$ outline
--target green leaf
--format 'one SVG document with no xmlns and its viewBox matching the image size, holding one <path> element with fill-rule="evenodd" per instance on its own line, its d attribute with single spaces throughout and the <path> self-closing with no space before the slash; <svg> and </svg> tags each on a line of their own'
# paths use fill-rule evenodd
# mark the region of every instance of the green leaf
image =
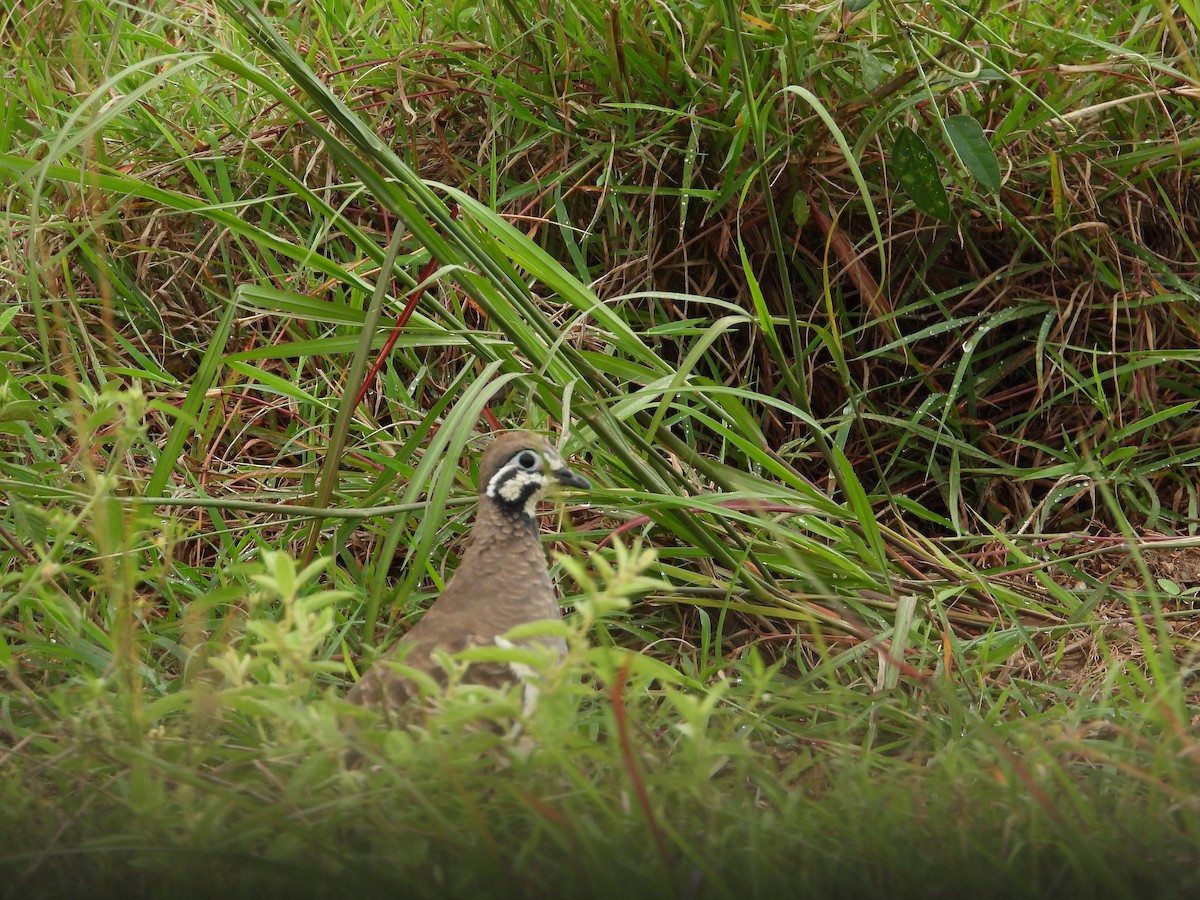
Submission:
<svg viewBox="0 0 1200 900">
<path fill-rule="evenodd" d="M 852 12 L 857 12 L 866 8 L 872 4 L 875 0 L 844 0 L 844 5 L 847 11 Z"/>
<path fill-rule="evenodd" d="M 810 207 L 810 197 L 805 191 L 797 191 L 792 198 L 792 215 L 794 224 L 798 230 L 803 228 L 809 220 L 811 212 Z"/>
<path fill-rule="evenodd" d="M 15 317 L 20 308 L 17 304 L 0 311 L 0 332 L 5 331 L 9 326 Z"/>
<path fill-rule="evenodd" d="M 893 144 L 891 164 L 901 186 L 919 209 L 942 222 L 949 222 L 951 212 L 947 195 L 938 170 L 936 159 L 927 144 L 910 128 L 902 126 Z"/>
<path fill-rule="evenodd" d="M 983 67 L 973 80 L 979 82 L 995 82 L 1008 80 L 1009 76 L 1002 72 L 992 67 Z"/>
<path fill-rule="evenodd" d="M 365 312 L 360 308 L 354 308 L 345 303 L 338 303 L 292 291 L 285 291 L 262 285 L 243 284 L 238 287 L 235 296 L 239 303 L 283 313 L 303 320 L 362 327 L 365 319 Z"/>
<path fill-rule="evenodd" d="M 882 82 L 885 71 L 883 63 L 879 56 L 871 51 L 863 44 L 858 45 L 858 56 L 863 82 L 863 88 L 869 92 L 875 90 Z"/>
<path fill-rule="evenodd" d="M 954 115 L 945 120 L 945 125 L 949 139 L 955 153 L 962 164 L 984 189 L 992 193 L 997 193 L 1001 185 L 1001 175 L 1000 168 L 996 155 L 981 126 L 974 118 L 968 115 Z"/>
</svg>

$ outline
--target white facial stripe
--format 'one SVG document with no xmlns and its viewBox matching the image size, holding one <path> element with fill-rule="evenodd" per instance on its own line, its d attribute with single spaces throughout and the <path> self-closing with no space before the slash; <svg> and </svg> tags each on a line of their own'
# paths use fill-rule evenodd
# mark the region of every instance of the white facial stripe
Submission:
<svg viewBox="0 0 1200 900">
<path fill-rule="evenodd" d="M 509 504 L 519 503 L 525 497 L 524 511 L 531 519 L 535 514 L 537 504 L 549 485 L 546 476 L 541 472 L 528 472 L 505 466 L 490 480 L 486 493 L 489 498 L 497 499 Z"/>
<path fill-rule="evenodd" d="M 545 488 L 546 481 L 545 476 L 540 473 L 518 471 L 501 481 L 499 488 L 499 494 L 501 498 L 510 503 L 516 502 L 526 495 L 530 487 L 534 488 L 535 493 Z"/>
</svg>

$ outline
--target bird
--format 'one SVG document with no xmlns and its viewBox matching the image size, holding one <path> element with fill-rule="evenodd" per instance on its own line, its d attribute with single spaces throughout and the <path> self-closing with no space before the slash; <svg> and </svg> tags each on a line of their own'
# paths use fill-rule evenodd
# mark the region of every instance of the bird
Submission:
<svg viewBox="0 0 1200 900">
<path fill-rule="evenodd" d="M 591 489 L 589 480 L 571 469 L 545 436 L 526 431 L 503 432 L 485 449 L 479 465 L 478 508 L 469 539 L 458 568 L 420 621 L 405 634 L 398 646 L 376 661 L 347 694 L 347 701 L 398 717 L 419 693 L 413 682 L 388 662 L 394 659 L 443 683 L 447 675 L 433 654 L 436 649 L 452 654 L 473 647 L 510 646 L 503 636 L 517 625 L 561 617 L 561 611 L 538 535 L 537 504 L 557 488 Z M 499 686 L 522 679 L 519 665 L 477 661 L 469 666 L 463 679 L 471 683 Z M 563 639 L 543 639 L 560 658 L 566 649 Z"/>
</svg>

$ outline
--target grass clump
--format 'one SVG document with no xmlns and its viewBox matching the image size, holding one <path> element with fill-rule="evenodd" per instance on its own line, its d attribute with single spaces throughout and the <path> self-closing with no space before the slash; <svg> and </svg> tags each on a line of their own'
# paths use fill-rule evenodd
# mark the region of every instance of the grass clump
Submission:
<svg viewBox="0 0 1200 900">
<path fill-rule="evenodd" d="M 1196 872 L 1195 746 L 1197 350 L 1194 15 L 1158 4 L 833 3 L 819 8 L 693 2 L 412 7 L 396 0 L 258 6 L 240 1 L 147 7 L 81 2 L 18 5 L 1 13 L 5 100 L 0 124 L 0 630 L 3 865 L 21 894 L 109 889 L 151 895 L 188 883 L 249 895 L 383 889 L 420 895 L 581 893 L 719 896 L 812 893 L 1188 895 Z M 423 727 L 386 730 L 339 699 L 375 646 L 395 639 L 453 571 L 467 524 L 479 434 L 510 425 L 558 430 L 599 489 L 557 520 L 573 555 L 555 564 L 576 615 L 569 663 L 517 730 L 515 698 L 457 689 Z M 652 560 L 609 547 L 628 531 L 656 550 Z"/>
</svg>

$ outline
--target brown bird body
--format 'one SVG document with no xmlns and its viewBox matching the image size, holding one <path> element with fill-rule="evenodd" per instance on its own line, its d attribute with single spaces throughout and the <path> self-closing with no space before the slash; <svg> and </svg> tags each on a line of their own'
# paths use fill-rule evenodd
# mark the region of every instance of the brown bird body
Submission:
<svg viewBox="0 0 1200 900">
<path fill-rule="evenodd" d="M 502 636 L 518 625 L 560 617 L 561 613 L 538 535 L 536 504 L 555 486 L 590 488 L 586 479 L 572 471 L 545 438 L 528 432 L 509 432 L 498 437 L 486 450 L 480 464 L 479 505 L 469 542 L 457 570 L 423 618 L 406 634 L 393 658 L 402 654 L 402 664 L 443 680 L 444 672 L 432 654 L 438 648 L 450 654 L 473 647 L 503 645 Z M 380 659 L 346 695 L 350 701 L 392 713 L 404 706 L 415 693 L 414 685 L 384 658 Z M 517 680 L 513 667 L 498 663 L 473 662 L 465 677 L 473 683 L 500 684 Z M 553 647 L 561 653 L 565 648 L 559 640 Z"/>
</svg>

